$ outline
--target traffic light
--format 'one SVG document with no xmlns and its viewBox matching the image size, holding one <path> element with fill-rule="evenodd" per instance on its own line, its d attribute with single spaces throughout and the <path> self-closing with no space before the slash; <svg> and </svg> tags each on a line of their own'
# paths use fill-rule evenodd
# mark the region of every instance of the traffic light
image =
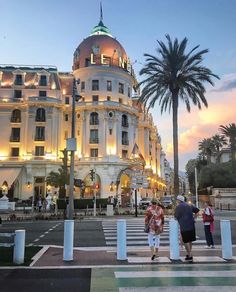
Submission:
<svg viewBox="0 0 236 292">
<path fill-rule="evenodd" d="M 95 178 L 95 172 L 92 168 L 92 170 L 90 170 L 90 177 L 93 182 Z"/>
<path fill-rule="evenodd" d="M 99 183 L 95 184 L 95 189 L 98 190 L 99 188 L 99 184 L 97 184 Z"/>
</svg>

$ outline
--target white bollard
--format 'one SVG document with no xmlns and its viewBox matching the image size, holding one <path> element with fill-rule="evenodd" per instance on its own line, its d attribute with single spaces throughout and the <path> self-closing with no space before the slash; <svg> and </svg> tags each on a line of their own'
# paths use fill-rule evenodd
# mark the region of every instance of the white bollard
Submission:
<svg viewBox="0 0 236 292">
<path fill-rule="evenodd" d="M 170 249 L 170 259 L 173 260 L 178 260 L 180 259 L 179 244 L 179 228 L 178 223 L 175 219 L 171 218 L 169 222 L 169 231 Z"/>
<path fill-rule="evenodd" d="M 232 242 L 231 231 L 230 220 L 220 220 L 221 235 L 222 251 L 222 258 L 228 260 L 232 259 Z"/>
<path fill-rule="evenodd" d="M 74 220 L 65 220 L 64 223 L 64 243 L 63 256 L 63 260 L 66 261 L 72 261 L 73 259 L 73 252 L 74 234 Z"/>
<path fill-rule="evenodd" d="M 118 220 L 117 221 L 117 260 L 127 260 L 127 255 L 126 238 L 126 220 L 122 219 Z"/>
<path fill-rule="evenodd" d="M 25 247 L 25 230 L 16 230 L 15 233 L 14 245 L 13 258 L 13 263 L 18 264 L 22 264 L 24 263 Z"/>
</svg>

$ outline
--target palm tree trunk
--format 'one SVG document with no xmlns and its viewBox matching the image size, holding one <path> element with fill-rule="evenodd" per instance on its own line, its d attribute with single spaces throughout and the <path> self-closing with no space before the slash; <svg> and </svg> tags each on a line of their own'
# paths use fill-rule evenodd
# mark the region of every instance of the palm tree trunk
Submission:
<svg viewBox="0 0 236 292">
<path fill-rule="evenodd" d="M 174 194 L 176 197 L 179 193 L 179 169 L 178 150 L 178 98 L 179 97 L 175 96 L 173 98 L 173 121 L 172 119 L 173 127 L 173 142 L 174 160 Z"/>
</svg>

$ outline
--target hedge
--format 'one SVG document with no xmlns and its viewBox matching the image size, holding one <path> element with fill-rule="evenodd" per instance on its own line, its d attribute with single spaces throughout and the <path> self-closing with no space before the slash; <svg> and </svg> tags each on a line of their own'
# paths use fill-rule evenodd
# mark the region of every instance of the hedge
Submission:
<svg viewBox="0 0 236 292">
<path fill-rule="evenodd" d="M 94 204 L 93 199 L 74 199 L 74 209 L 86 209 L 88 205 L 88 208 L 93 208 Z M 107 199 L 105 198 L 100 198 L 96 199 L 96 205 L 97 209 L 101 205 L 102 208 L 106 208 L 107 204 Z M 68 199 L 67 200 L 63 199 L 58 199 L 57 202 L 58 209 L 66 209 L 66 207 Z"/>
</svg>

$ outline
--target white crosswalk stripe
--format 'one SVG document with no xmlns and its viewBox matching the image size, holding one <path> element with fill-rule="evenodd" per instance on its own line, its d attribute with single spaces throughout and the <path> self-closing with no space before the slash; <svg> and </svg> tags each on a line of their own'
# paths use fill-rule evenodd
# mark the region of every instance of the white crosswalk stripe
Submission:
<svg viewBox="0 0 236 292">
<path fill-rule="evenodd" d="M 127 220 L 126 222 L 127 236 L 127 246 L 131 247 L 134 246 L 147 246 L 148 243 L 147 238 L 147 234 L 143 231 L 144 227 L 144 224 L 143 219 L 132 219 L 132 221 Z M 104 235 L 106 241 L 106 245 L 109 246 L 116 246 L 117 244 L 117 222 L 115 221 L 103 221 L 102 223 Z M 164 230 L 162 234 L 161 235 L 161 245 L 164 246 L 168 246 L 169 244 L 169 223 L 167 220 L 164 225 Z M 197 236 L 197 240 L 193 243 L 198 245 L 205 244 L 205 240 L 200 240 Z"/>
</svg>

